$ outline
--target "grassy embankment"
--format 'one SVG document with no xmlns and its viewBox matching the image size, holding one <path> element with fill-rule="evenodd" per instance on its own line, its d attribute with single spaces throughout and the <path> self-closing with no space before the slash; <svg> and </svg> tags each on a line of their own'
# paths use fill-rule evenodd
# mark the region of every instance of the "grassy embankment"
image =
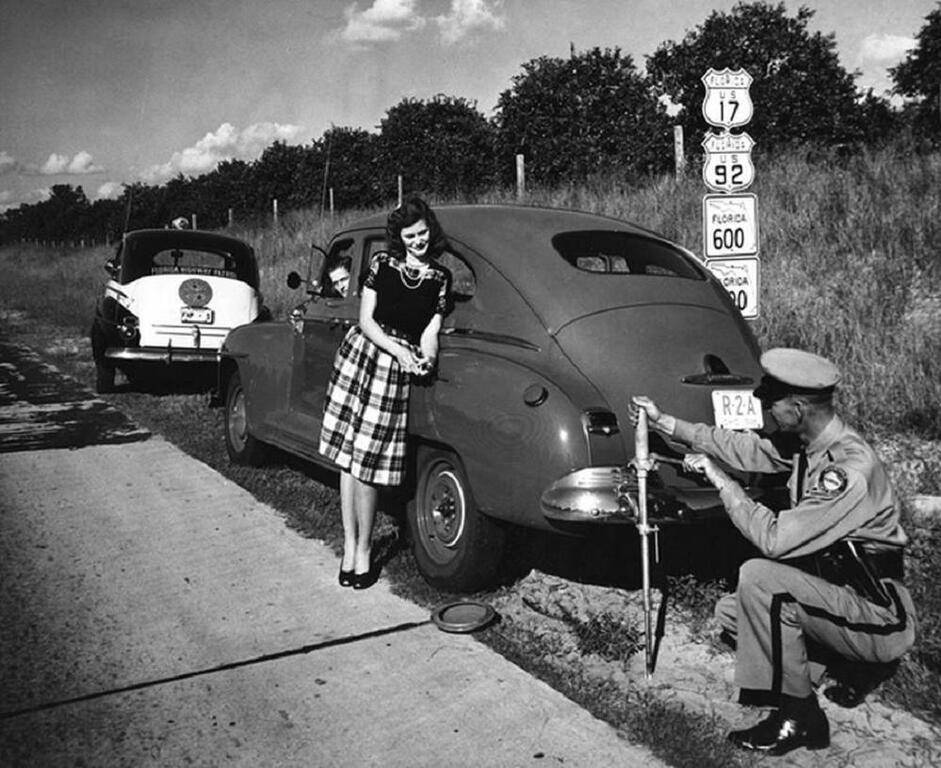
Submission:
<svg viewBox="0 0 941 768">
<path fill-rule="evenodd" d="M 841 410 L 871 438 L 895 439 L 904 460 L 907 446 L 941 440 L 941 156 L 916 157 L 902 152 L 871 155 L 835 163 L 794 159 L 759 166 L 754 192 L 759 196 L 761 247 L 761 318 L 752 324 L 763 348 L 788 344 L 814 350 L 835 360 L 845 373 Z M 101 268 L 111 249 L 53 252 L 25 247 L 0 249 L 4 278 L 0 283 L 0 307 L 19 309 L 75 335 L 85 334 L 105 275 Z M 667 178 L 643 188 L 624 188 L 614 181 L 564 189 L 532 191 L 528 203 L 579 208 L 629 219 L 671 237 L 697 253 L 701 251 L 701 181 L 694 175 L 680 182 Z M 913 524 L 906 504 L 909 529 L 915 533 L 910 560 L 911 582 L 921 613 L 920 643 L 899 674 L 883 688 L 885 696 L 941 722 L 941 522 Z M 285 287 L 286 272 L 303 267 L 311 241 L 325 246 L 331 232 L 361 212 L 344 213 L 331 222 L 309 211 L 282 216 L 281 227 L 234 231 L 254 243 L 259 256 L 266 301 L 276 316 L 284 316 L 299 298 Z M 903 498 L 919 493 L 941 494 L 940 461 L 921 458 L 916 470 L 900 473 Z M 479 202 L 511 202 L 511 196 L 495 192 Z M 709 600 L 700 600 L 689 587 L 691 602 L 707 613 Z M 219 445 L 194 448 L 205 459 Z M 46 350 L 65 360 L 69 351 Z M 324 515 L 311 526 L 329 526 Z M 334 541 L 335 531 L 328 529 L 325 538 Z"/>
</svg>

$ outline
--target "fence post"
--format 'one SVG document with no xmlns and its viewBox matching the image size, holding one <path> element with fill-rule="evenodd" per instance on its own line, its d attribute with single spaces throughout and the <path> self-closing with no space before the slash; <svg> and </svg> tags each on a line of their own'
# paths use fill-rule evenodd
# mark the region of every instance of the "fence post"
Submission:
<svg viewBox="0 0 941 768">
<path fill-rule="evenodd" d="M 401 207 L 403 200 L 403 178 L 400 173 L 397 177 L 398 203 L 398 206 Z"/>
<path fill-rule="evenodd" d="M 198 229 L 197 228 L 197 217 L 196 213 L 192 213 L 191 216 L 191 228 L 194 230 Z"/>
<path fill-rule="evenodd" d="M 685 175 L 686 165 L 683 128 L 682 125 L 674 125 L 674 147 L 675 174 L 678 179 Z"/>
<path fill-rule="evenodd" d="M 234 218 L 233 217 L 233 210 L 230 206 L 230 208 L 228 208 L 228 226 L 232 228 Z"/>
<path fill-rule="evenodd" d="M 276 198 L 272 200 L 273 222 L 276 227 L 278 224 L 278 202 Z"/>
<path fill-rule="evenodd" d="M 525 164 L 524 155 L 520 153 L 516 155 L 516 195 L 517 199 L 522 199 L 525 194 Z"/>
<path fill-rule="evenodd" d="M 329 191 L 329 208 L 331 220 L 334 215 L 334 188 L 330 186 Z"/>
</svg>

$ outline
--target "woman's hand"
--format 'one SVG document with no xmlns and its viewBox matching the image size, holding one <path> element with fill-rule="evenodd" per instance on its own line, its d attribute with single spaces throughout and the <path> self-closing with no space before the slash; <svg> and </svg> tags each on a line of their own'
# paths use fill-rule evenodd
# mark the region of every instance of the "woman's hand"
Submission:
<svg viewBox="0 0 941 768">
<path fill-rule="evenodd" d="M 418 356 L 417 361 L 418 369 L 417 373 L 421 376 L 426 376 L 431 373 L 435 366 L 435 358 L 424 354 Z"/>
<path fill-rule="evenodd" d="M 413 353 L 410 348 L 401 344 L 396 344 L 395 357 L 403 371 L 410 374 L 416 374 L 420 373 L 420 358 Z"/>
<path fill-rule="evenodd" d="M 683 462 L 684 469 L 703 474 L 716 489 L 720 491 L 728 484 L 734 482 L 715 462 L 712 458 L 704 454 L 698 453 L 692 453 L 685 456 Z"/>
</svg>

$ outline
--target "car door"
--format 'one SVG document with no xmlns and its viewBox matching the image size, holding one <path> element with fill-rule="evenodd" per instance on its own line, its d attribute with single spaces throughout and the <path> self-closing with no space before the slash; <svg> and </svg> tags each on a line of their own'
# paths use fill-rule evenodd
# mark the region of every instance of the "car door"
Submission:
<svg viewBox="0 0 941 768">
<path fill-rule="evenodd" d="M 365 230 L 338 236 L 329 247 L 319 281 L 319 294 L 308 307 L 296 337 L 290 403 L 295 416 L 294 423 L 307 432 L 310 440 L 317 443 L 327 388 L 337 350 L 345 336 L 358 320 L 362 284 L 372 254 L 384 248 L 384 235 L 381 230 Z M 350 274 L 348 294 L 344 296 L 331 289 L 330 275 L 338 264 L 346 266 Z"/>
</svg>

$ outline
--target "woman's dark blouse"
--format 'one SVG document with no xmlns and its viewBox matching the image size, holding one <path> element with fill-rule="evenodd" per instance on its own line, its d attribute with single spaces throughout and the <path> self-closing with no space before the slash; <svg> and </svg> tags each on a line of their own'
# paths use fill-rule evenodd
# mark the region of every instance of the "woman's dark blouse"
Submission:
<svg viewBox="0 0 941 768">
<path fill-rule="evenodd" d="M 374 318 L 380 325 L 403 334 L 410 341 L 417 344 L 424 330 L 435 314 L 446 315 L 450 308 L 451 275 L 447 269 L 433 262 L 420 283 L 404 274 L 404 260 L 400 260 L 385 252 L 378 252 L 373 258 L 364 285 L 376 292 L 377 298 Z"/>
</svg>

